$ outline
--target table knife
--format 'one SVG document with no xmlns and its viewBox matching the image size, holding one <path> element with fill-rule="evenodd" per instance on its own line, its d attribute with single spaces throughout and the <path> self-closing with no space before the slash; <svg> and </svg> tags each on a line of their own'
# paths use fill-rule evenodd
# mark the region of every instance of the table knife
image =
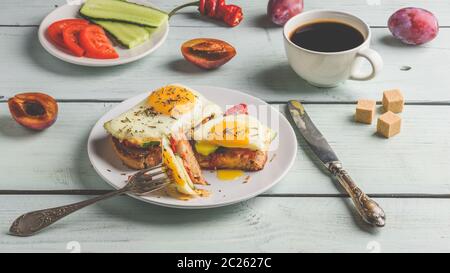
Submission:
<svg viewBox="0 0 450 273">
<path fill-rule="evenodd" d="M 382 208 L 373 200 L 364 193 L 356 184 L 342 166 L 342 164 L 324 137 L 314 124 L 306 112 L 303 106 L 299 101 L 293 100 L 288 102 L 288 109 L 300 133 L 313 152 L 321 161 L 331 174 L 336 177 L 340 184 L 350 196 L 359 214 L 365 222 L 377 227 L 383 227 L 385 224 L 385 214 Z"/>
</svg>

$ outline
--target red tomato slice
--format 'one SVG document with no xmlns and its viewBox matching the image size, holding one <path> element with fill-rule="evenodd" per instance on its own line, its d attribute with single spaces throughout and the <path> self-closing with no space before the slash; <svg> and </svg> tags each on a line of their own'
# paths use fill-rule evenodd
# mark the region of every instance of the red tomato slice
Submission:
<svg viewBox="0 0 450 273">
<path fill-rule="evenodd" d="M 89 25 L 80 32 L 80 43 L 82 47 L 86 50 L 85 56 L 92 58 L 101 59 L 114 59 L 120 57 L 114 49 L 110 41 L 102 28 L 96 25 Z"/>
<path fill-rule="evenodd" d="M 172 137 L 170 137 L 169 140 L 171 148 L 174 154 L 177 154 L 177 147 L 176 149 L 177 144 L 176 140 Z"/>
<path fill-rule="evenodd" d="M 90 23 L 86 20 L 82 19 L 65 19 L 63 20 L 57 21 L 51 24 L 47 29 L 47 35 L 50 41 L 56 45 L 63 48 L 67 48 L 66 47 L 63 40 L 63 35 L 62 33 L 64 28 L 69 25 L 74 24 L 78 24 L 87 25 Z"/>
<path fill-rule="evenodd" d="M 240 103 L 242 104 L 238 104 L 230 108 L 225 112 L 225 116 L 230 115 L 234 115 L 243 114 L 248 115 L 248 108 L 246 104 Z"/>
<path fill-rule="evenodd" d="M 66 47 L 68 49 L 76 56 L 80 57 L 84 55 L 85 51 L 80 45 L 79 42 L 79 37 L 80 33 L 83 29 L 87 27 L 87 25 L 77 24 L 73 24 L 66 26 L 63 31 L 63 40 Z"/>
</svg>

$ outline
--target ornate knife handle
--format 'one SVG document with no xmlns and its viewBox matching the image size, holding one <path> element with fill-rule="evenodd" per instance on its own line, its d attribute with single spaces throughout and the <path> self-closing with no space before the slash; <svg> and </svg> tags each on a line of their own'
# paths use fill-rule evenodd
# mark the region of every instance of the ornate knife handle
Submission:
<svg viewBox="0 0 450 273">
<path fill-rule="evenodd" d="M 122 189 L 115 191 L 110 192 L 106 194 L 90 199 L 76 203 L 68 205 L 47 209 L 30 212 L 22 215 L 15 220 L 12 225 L 10 229 L 10 234 L 17 236 L 29 236 L 47 227 L 61 219 L 66 216 L 80 209 L 104 199 L 118 195 L 123 193 L 127 191 L 127 188 L 122 188 Z"/>
<path fill-rule="evenodd" d="M 363 220 L 372 225 L 379 227 L 383 227 L 385 224 L 385 220 L 386 216 L 382 208 L 373 200 L 369 197 L 359 188 L 348 174 L 342 167 L 342 164 L 339 162 L 331 162 L 328 167 L 329 171 L 337 178 L 340 183 L 345 189 L 352 199 L 352 200 L 355 205 L 358 212 L 361 216 Z"/>
</svg>

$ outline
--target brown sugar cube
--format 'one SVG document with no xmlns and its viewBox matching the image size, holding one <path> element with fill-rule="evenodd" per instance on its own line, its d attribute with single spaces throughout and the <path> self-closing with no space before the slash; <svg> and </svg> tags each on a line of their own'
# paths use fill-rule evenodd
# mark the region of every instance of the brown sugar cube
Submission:
<svg viewBox="0 0 450 273">
<path fill-rule="evenodd" d="M 377 133 L 387 138 L 391 137 L 399 133 L 400 132 L 401 124 L 401 117 L 397 115 L 390 111 L 388 111 L 382 115 L 378 118 L 377 127 Z"/>
<path fill-rule="evenodd" d="M 383 92 L 383 97 L 382 101 L 383 107 L 386 111 L 390 111 L 395 113 L 399 113 L 403 111 L 404 101 L 403 95 L 399 89 L 395 89 L 391 90 L 387 90 Z"/>
<path fill-rule="evenodd" d="M 374 100 L 358 100 L 356 108 L 355 119 L 355 121 L 368 124 L 371 124 L 373 120 L 375 115 L 375 111 L 376 103 Z"/>
</svg>

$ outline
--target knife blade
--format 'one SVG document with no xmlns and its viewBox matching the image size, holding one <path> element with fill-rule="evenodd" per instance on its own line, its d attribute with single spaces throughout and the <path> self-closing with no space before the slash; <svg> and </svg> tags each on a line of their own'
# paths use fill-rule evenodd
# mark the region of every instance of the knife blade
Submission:
<svg viewBox="0 0 450 273">
<path fill-rule="evenodd" d="M 381 227 L 385 226 L 385 214 L 382 208 L 373 200 L 364 193 L 355 183 L 343 167 L 337 156 L 325 138 L 312 121 L 301 103 L 295 100 L 290 100 L 288 103 L 288 109 L 293 120 L 304 139 L 313 152 L 321 161 L 330 172 L 335 177 L 350 196 L 359 214 L 364 221 L 374 226 Z"/>
<path fill-rule="evenodd" d="M 317 128 L 312 121 L 304 109 L 303 105 L 297 101 L 291 100 L 288 104 L 288 108 L 293 119 L 298 129 L 305 140 L 311 149 L 318 158 L 322 161 L 325 166 L 327 166 L 332 162 L 340 162 L 337 156 L 327 141 L 322 134 Z"/>
</svg>

